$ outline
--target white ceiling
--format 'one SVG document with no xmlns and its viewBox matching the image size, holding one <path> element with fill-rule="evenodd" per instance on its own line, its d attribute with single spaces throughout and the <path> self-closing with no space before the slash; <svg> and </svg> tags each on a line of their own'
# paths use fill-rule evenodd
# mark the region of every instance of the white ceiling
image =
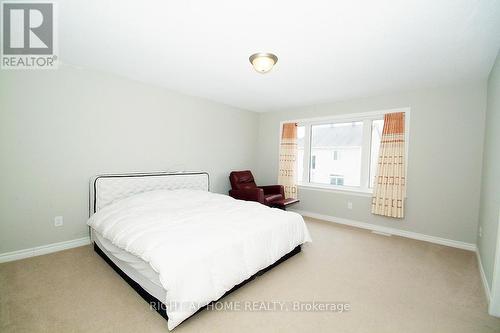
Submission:
<svg viewBox="0 0 500 333">
<path fill-rule="evenodd" d="M 168 88 L 172 90 L 255 111 L 264 111 L 382 93 L 486 78 L 500 46 L 500 0 L 379 0 L 329 1 L 213 0 L 207 1 L 163 0 L 67 0 L 59 2 L 59 47 L 61 62 L 105 71 Z M 275 53 L 280 59 L 273 71 L 264 75 L 254 72 L 248 60 L 249 55 L 259 51 Z"/>
</svg>

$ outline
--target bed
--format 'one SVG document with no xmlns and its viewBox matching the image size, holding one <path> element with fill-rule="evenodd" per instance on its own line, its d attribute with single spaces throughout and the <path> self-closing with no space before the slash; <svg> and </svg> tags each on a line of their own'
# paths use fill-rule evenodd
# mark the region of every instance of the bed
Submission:
<svg viewBox="0 0 500 333">
<path fill-rule="evenodd" d="M 168 329 L 172 329 L 214 301 L 218 300 L 268 270 L 301 251 L 301 245 L 312 240 L 301 216 L 295 213 L 267 207 L 255 202 L 243 201 L 209 191 L 209 174 L 204 172 L 184 173 L 154 173 L 101 175 L 93 178 L 90 183 L 89 207 L 90 217 L 88 223 L 95 251 L 155 310 L 168 320 Z"/>
</svg>

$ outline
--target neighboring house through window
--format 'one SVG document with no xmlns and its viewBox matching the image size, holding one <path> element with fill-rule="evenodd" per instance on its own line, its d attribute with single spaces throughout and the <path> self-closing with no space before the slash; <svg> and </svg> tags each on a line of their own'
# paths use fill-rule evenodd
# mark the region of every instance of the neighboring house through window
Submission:
<svg viewBox="0 0 500 333">
<path fill-rule="evenodd" d="M 330 184 L 332 185 L 343 186 L 344 184 L 344 177 L 341 175 L 330 175 Z"/>
<path fill-rule="evenodd" d="M 337 150 L 336 149 L 333 153 L 333 160 L 339 160 L 340 158 L 340 152 Z"/>
</svg>

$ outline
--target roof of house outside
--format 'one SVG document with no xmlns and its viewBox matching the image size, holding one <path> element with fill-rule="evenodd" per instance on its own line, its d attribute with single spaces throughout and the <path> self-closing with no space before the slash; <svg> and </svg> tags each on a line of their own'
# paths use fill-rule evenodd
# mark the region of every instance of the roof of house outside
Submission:
<svg viewBox="0 0 500 333">
<path fill-rule="evenodd" d="M 313 126 L 312 135 L 312 147 L 337 147 L 341 146 L 346 147 L 353 146 L 361 146 L 362 142 L 363 126 L 355 125 L 350 126 L 336 126 L 336 127 L 324 125 Z M 304 145 L 304 138 L 298 138 L 298 146 L 300 147 Z"/>
</svg>

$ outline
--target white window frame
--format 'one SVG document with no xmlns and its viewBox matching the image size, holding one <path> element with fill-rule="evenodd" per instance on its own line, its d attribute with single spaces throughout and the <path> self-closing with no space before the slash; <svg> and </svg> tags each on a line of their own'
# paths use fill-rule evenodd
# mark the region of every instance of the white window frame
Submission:
<svg viewBox="0 0 500 333">
<path fill-rule="evenodd" d="M 299 188 L 303 188 L 342 193 L 346 193 L 364 196 L 371 196 L 374 188 L 370 188 L 369 183 L 371 148 L 371 126 L 373 120 L 383 119 L 385 114 L 390 113 L 405 112 L 405 157 L 406 161 L 405 166 L 407 171 L 408 161 L 409 133 L 410 133 L 410 107 L 399 108 L 358 113 L 337 115 L 332 116 L 291 120 L 284 121 L 280 122 L 280 142 L 282 128 L 284 123 L 297 123 L 297 126 L 305 126 L 304 145 L 303 168 L 302 182 L 298 182 Z M 358 187 L 313 183 L 309 182 L 311 162 L 311 129 L 312 125 L 316 125 L 349 122 L 359 122 L 363 122 L 363 130 L 360 186 Z"/>
</svg>

